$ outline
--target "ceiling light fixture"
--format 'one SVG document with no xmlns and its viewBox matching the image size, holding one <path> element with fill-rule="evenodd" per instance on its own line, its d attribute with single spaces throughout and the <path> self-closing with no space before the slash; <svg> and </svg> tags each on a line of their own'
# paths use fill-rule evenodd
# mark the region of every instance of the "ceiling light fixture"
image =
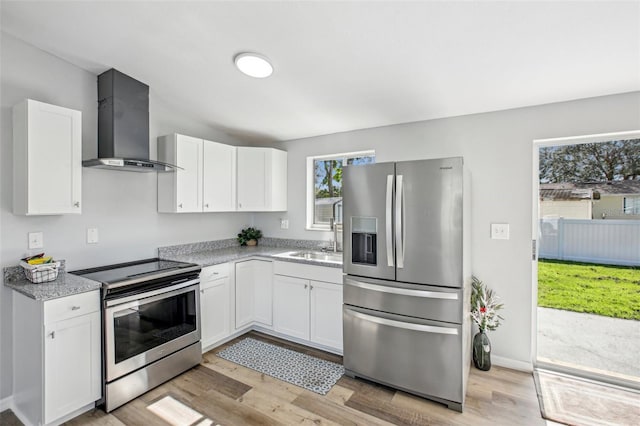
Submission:
<svg viewBox="0 0 640 426">
<path fill-rule="evenodd" d="M 234 61 L 237 68 L 246 75 L 256 78 L 265 78 L 270 76 L 273 71 L 273 67 L 269 61 L 265 56 L 256 53 L 244 52 L 235 56 Z"/>
</svg>

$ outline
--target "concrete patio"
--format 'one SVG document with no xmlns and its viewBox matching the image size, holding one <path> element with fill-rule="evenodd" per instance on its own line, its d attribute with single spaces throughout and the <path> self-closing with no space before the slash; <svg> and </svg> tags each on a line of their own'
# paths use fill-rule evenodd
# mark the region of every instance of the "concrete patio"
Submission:
<svg viewBox="0 0 640 426">
<path fill-rule="evenodd" d="M 636 380 L 640 380 L 640 321 L 620 319 L 590 314 L 538 307 L 538 332 L 537 336 L 538 358 L 545 358 L 552 362 L 557 361 L 564 364 L 574 364 L 577 368 L 584 367 L 591 370 L 609 371 L 621 375 L 631 376 Z"/>
</svg>

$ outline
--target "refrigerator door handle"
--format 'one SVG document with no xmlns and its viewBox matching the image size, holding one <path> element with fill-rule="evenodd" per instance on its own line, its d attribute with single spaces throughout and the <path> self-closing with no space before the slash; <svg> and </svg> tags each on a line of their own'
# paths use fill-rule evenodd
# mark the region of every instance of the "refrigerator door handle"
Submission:
<svg viewBox="0 0 640 426">
<path fill-rule="evenodd" d="M 404 218 L 403 216 L 404 212 L 403 181 L 403 175 L 396 175 L 396 193 L 395 216 L 395 223 L 397 263 L 397 268 L 404 268 L 404 231 L 403 226 Z"/>
<path fill-rule="evenodd" d="M 455 328 L 432 326 L 398 321 L 365 314 L 348 309 L 345 309 L 345 314 L 358 318 L 362 320 L 396 328 L 432 333 L 442 334 L 457 335 L 459 331 Z"/>
<path fill-rule="evenodd" d="M 386 248 L 387 260 L 388 266 L 393 267 L 394 265 L 393 251 L 392 228 L 392 208 L 393 186 L 393 175 L 387 175 L 386 202 Z"/>
<path fill-rule="evenodd" d="M 423 290 L 416 290 L 397 287 L 390 287 L 356 281 L 345 277 L 345 284 L 349 286 L 359 287 L 360 288 L 385 293 L 400 295 L 435 299 L 458 300 L 458 294 L 450 292 L 439 292 Z"/>
</svg>

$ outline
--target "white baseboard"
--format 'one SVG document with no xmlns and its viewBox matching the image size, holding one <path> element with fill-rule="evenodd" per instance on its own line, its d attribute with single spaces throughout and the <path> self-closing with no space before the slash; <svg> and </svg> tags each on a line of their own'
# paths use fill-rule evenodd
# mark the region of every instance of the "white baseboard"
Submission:
<svg viewBox="0 0 640 426">
<path fill-rule="evenodd" d="M 6 407 L 11 409 L 13 413 L 18 419 L 21 422 L 25 425 L 29 425 L 31 424 L 27 418 L 15 405 L 13 399 L 13 397 L 9 397 L 11 400 L 11 405 L 12 406 Z"/>
<path fill-rule="evenodd" d="M 254 325 L 252 330 L 266 334 L 296 343 L 328 352 L 339 355 L 343 355 L 343 351 L 339 349 L 330 347 L 312 342 L 307 340 L 301 339 L 287 335 L 279 333 L 273 330 Z"/>
<path fill-rule="evenodd" d="M 212 343 L 210 342 L 205 345 L 203 345 L 202 350 L 203 353 L 207 352 L 225 343 L 251 331 L 255 331 L 259 332 L 293 342 L 339 355 L 343 355 L 342 350 L 326 346 L 309 341 L 282 334 L 275 331 L 270 328 L 253 323 L 243 328 L 238 330 L 223 339 L 216 341 Z"/>
<path fill-rule="evenodd" d="M 202 352 L 203 354 L 215 348 L 248 332 L 254 329 L 250 326 L 245 328 L 237 330 L 228 336 L 222 339 L 212 342 L 202 343 Z"/>
<path fill-rule="evenodd" d="M 520 361 L 509 358 L 491 355 L 492 364 L 498 366 L 512 369 L 525 372 L 533 372 L 533 364 L 529 362 Z"/>
<path fill-rule="evenodd" d="M 5 398 L 1 399 L 0 400 L 0 412 L 4 411 L 8 409 L 12 409 L 13 411 L 13 397 L 12 395 Z"/>
</svg>

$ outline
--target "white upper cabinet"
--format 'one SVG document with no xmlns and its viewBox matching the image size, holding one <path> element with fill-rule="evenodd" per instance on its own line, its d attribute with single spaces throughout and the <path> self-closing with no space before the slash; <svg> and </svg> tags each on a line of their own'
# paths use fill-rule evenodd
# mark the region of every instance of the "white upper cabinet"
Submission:
<svg viewBox="0 0 640 426">
<path fill-rule="evenodd" d="M 229 211 L 236 211 L 236 147 L 219 143 L 203 140 L 203 147 L 204 171 L 203 178 L 203 212 Z"/>
<path fill-rule="evenodd" d="M 287 207 L 287 152 L 271 148 L 237 147 L 237 211 L 285 211 Z"/>
<path fill-rule="evenodd" d="M 158 174 L 158 211 L 169 213 L 208 212 L 236 211 L 236 147 L 206 140 L 178 134 L 172 134 L 158 138 L 158 160 L 164 162 L 176 165 L 182 168 L 172 172 Z"/>
<path fill-rule="evenodd" d="M 271 148 L 238 147 L 177 134 L 158 137 L 158 161 L 176 165 L 182 168 L 174 172 L 158 173 L 158 211 L 168 213 L 243 211 L 285 211 L 287 207 L 287 152 Z"/>
<path fill-rule="evenodd" d="M 158 157 L 160 161 L 175 165 L 181 168 L 174 172 L 158 174 L 158 212 L 178 213 L 202 212 L 203 162 L 203 140 L 183 135 L 173 134 L 158 138 Z"/>
<path fill-rule="evenodd" d="M 13 107 L 13 213 L 23 215 L 44 215 L 81 214 L 82 140 L 82 112 L 28 99 Z"/>
</svg>

